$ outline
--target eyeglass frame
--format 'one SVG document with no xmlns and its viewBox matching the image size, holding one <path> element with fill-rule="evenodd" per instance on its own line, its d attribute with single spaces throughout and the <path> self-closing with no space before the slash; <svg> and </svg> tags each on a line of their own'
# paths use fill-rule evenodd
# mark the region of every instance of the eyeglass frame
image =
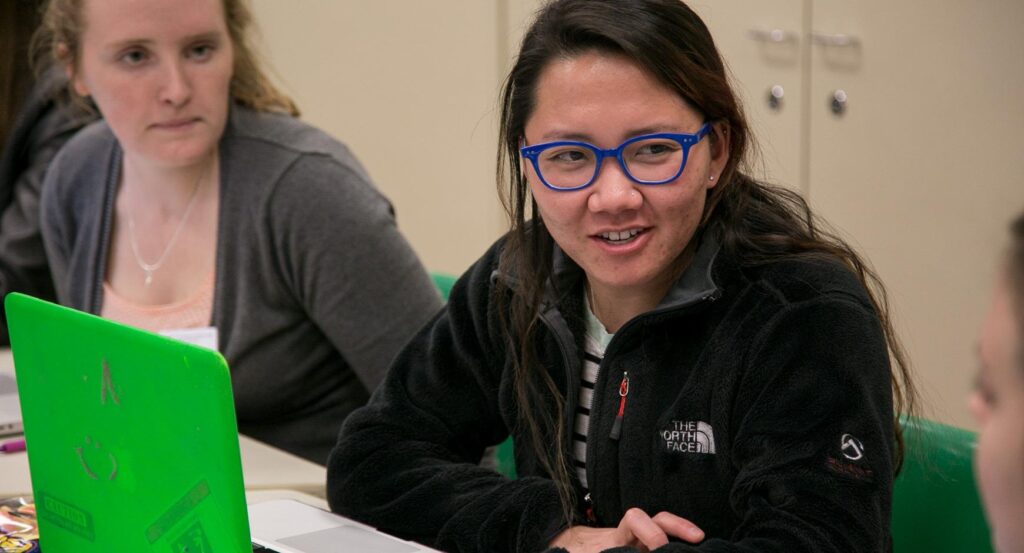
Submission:
<svg viewBox="0 0 1024 553">
<path fill-rule="evenodd" d="M 688 160 L 689 150 L 712 131 L 712 122 L 705 122 L 696 133 L 657 133 L 641 135 L 628 139 L 615 148 L 611 149 L 602 149 L 587 142 L 575 141 L 554 141 L 520 148 L 520 155 L 524 158 L 530 160 L 538 177 L 547 188 L 561 192 L 566 192 L 579 190 L 589 187 L 597 178 L 600 173 L 605 158 L 612 157 L 617 160 L 625 175 L 634 182 L 641 185 L 662 185 L 678 179 L 685 169 Z M 683 158 L 677 173 L 668 179 L 653 181 L 644 181 L 637 178 L 630 172 L 622 155 L 626 147 L 640 140 L 659 139 L 671 139 L 678 143 L 682 150 Z M 596 156 L 594 173 L 586 183 L 573 187 L 556 187 L 547 182 L 539 166 L 538 156 L 546 150 L 560 146 L 580 146 L 593 152 Z"/>
</svg>

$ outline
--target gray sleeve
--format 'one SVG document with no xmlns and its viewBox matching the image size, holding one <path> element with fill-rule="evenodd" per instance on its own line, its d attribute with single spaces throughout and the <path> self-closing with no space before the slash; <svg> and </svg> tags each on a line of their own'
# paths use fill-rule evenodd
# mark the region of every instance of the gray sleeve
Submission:
<svg viewBox="0 0 1024 553">
<path fill-rule="evenodd" d="M 380 384 L 392 360 L 411 337 L 442 305 L 439 295 L 418 258 L 399 231 L 390 204 L 366 179 L 364 175 L 328 156 L 302 155 L 284 174 L 272 194 L 268 211 L 268 234 L 281 276 L 308 315 L 341 354 L 371 392 Z"/>
<path fill-rule="evenodd" d="M 39 206 L 37 211 L 39 226 L 49 272 L 55 291 L 57 300 L 62 303 L 67 302 L 67 290 L 61 285 L 67 282 L 70 245 L 66 236 L 67 229 L 71 226 L 69 215 L 65 209 L 66 203 L 61 198 L 59 178 L 62 156 L 56 156 L 41 183 Z"/>
</svg>

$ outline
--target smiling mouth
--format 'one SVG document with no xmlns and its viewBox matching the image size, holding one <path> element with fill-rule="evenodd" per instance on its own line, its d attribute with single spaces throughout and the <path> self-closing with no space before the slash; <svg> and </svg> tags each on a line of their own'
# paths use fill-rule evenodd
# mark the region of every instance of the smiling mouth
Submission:
<svg viewBox="0 0 1024 553">
<path fill-rule="evenodd" d="M 647 231 L 645 230 L 647 229 L 635 228 L 622 231 L 615 231 L 597 234 L 597 237 L 610 244 L 617 245 L 625 244 L 635 240 L 640 235 Z"/>
</svg>

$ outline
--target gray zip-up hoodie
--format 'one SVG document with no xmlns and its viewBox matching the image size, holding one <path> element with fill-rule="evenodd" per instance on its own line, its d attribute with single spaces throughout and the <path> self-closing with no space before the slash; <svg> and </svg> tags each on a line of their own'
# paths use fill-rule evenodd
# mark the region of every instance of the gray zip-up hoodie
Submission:
<svg viewBox="0 0 1024 553">
<path fill-rule="evenodd" d="M 367 175 L 347 148 L 322 132 L 290 117 L 234 107 L 220 144 L 220 193 L 214 302 L 211 324 L 219 330 L 219 348 L 231 367 L 240 432 L 323 464 L 346 415 L 364 402 L 381 381 L 391 361 L 404 344 L 441 306 L 439 295 L 413 251 L 397 229 L 390 203 L 372 186 Z M 48 172 L 42 198 L 43 237 L 60 303 L 92 313 L 100 312 L 115 198 L 121 169 L 121 150 L 107 123 L 100 121 L 79 133 L 63 149 Z"/>
</svg>

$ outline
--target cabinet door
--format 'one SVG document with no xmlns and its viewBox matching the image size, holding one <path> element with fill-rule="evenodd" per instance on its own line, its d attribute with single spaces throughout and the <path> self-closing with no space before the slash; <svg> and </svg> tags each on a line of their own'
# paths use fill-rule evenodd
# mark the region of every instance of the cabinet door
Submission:
<svg viewBox="0 0 1024 553">
<path fill-rule="evenodd" d="M 802 68 L 806 38 L 803 32 L 804 0 L 696 0 L 688 4 L 704 19 L 730 71 L 735 88 L 741 96 L 754 137 L 760 147 L 760 155 L 752 158 L 752 171 L 755 176 L 805 192 L 803 122 L 805 77 Z M 773 90 L 782 97 L 773 106 L 768 103 Z"/>
<path fill-rule="evenodd" d="M 890 291 L 900 331 L 916 369 L 931 417 L 965 426 L 973 426 L 964 404 L 975 365 L 973 349 L 999 255 L 1006 242 L 1008 220 L 1024 207 L 1024 109 L 1020 108 L 1024 92 L 1024 4 L 1018 0 L 949 1 L 939 4 L 929 0 L 813 0 L 812 30 L 820 36 L 811 49 L 809 196 L 817 211 L 848 235 L 873 262 Z M 846 93 L 845 111 L 839 116 L 831 111 L 832 94 L 839 89 Z"/>
</svg>

